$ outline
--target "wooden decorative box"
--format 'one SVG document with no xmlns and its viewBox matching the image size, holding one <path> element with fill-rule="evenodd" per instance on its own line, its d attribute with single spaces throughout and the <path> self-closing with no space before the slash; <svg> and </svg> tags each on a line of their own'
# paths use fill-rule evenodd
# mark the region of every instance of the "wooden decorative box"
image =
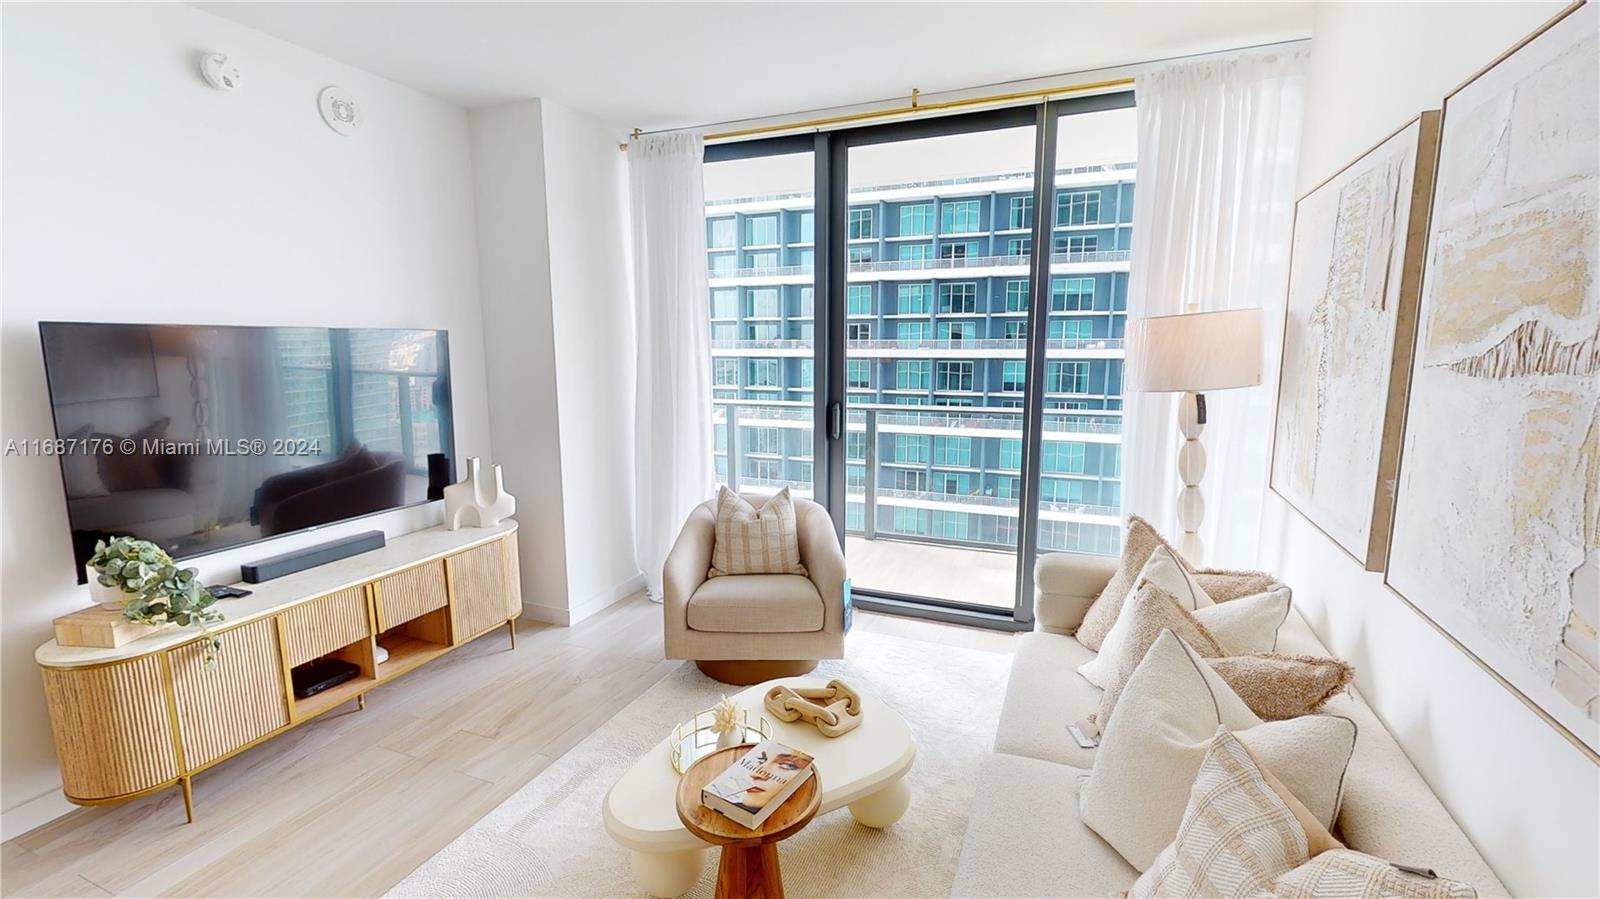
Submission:
<svg viewBox="0 0 1600 899">
<path fill-rule="evenodd" d="M 115 648 L 154 633 L 162 628 L 143 624 L 127 619 L 120 608 L 115 609 L 93 606 L 54 619 L 54 631 L 58 645 L 101 648 Z"/>
</svg>

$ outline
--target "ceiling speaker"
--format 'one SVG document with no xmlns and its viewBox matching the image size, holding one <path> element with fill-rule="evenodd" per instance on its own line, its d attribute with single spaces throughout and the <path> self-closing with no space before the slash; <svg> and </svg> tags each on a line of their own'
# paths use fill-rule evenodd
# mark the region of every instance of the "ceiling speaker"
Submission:
<svg viewBox="0 0 1600 899">
<path fill-rule="evenodd" d="M 322 118 L 331 129 L 342 135 L 350 135 L 362 125 L 363 117 L 360 108 L 349 92 L 339 86 L 327 86 L 320 92 L 318 102 Z"/>
</svg>

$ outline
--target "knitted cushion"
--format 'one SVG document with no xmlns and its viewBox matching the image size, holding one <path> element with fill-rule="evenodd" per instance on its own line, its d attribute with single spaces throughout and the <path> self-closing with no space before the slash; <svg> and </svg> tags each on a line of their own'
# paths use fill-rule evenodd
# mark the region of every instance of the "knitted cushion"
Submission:
<svg viewBox="0 0 1600 899">
<path fill-rule="evenodd" d="M 1097 651 L 1115 623 L 1122 605 L 1137 584 L 1142 570 L 1154 551 L 1159 547 L 1164 547 L 1182 564 L 1182 558 L 1147 521 L 1136 515 L 1130 515 L 1118 568 L 1089 609 L 1075 633 L 1079 642 L 1090 649 Z"/>
</svg>

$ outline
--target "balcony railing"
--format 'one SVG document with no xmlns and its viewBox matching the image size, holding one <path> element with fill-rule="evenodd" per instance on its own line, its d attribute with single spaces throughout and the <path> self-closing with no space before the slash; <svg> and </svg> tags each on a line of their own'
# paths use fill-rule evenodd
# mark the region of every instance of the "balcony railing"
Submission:
<svg viewBox="0 0 1600 899">
<path fill-rule="evenodd" d="M 862 520 L 851 524 L 850 533 L 874 540 L 877 536 L 944 545 L 997 548 L 1012 546 L 1020 501 L 1016 496 L 996 495 L 1019 477 L 1018 469 L 995 463 L 982 439 L 1021 438 L 1022 413 L 999 410 L 918 410 L 884 404 L 852 404 L 844 424 L 848 434 L 865 434 L 864 455 L 846 459 L 852 477 L 844 489 L 850 504 L 862 506 Z M 724 480 L 734 491 L 771 492 L 787 487 L 802 496 L 812 496 L 813 484 L 791 466 L 814 463 L 810 429 L 815 414 L 812 404 L 800 401 L 716 400 L 716 421 L 724 426 L 724 443 L 717 451 L 726 467 Z M 879 457 L 879 434 L 901 433 L 906 428 L 952 429 L 981 432 L 959 462 L 935 459 L 907 465 Z M 983 518 L 961 520 L 967 537 L 910 534 L 889 524 L 891 517 L 898 523 L 900 514 L 879 516 L 880 506 L 910 507 L 931 513 L 962 512 Z M 1120 510 L 1114 506 L 1043 499 L 1036 505 L 1043 520 L 1115 527 Z M 1046 410 L 1042 425 L 1046 434 L 1085 433 L 1119 435 L 1121 422 L 1114 414 L 1086 415 L 1080 410 Z M 783 427 L 790 435 L 775 443 L 772 434 L 761 434 L 761 453 L 742 445 L 741 427 Z M 951 492 L 936 489 L 940 475 L 964 476 L 977 491 Z M 919 479 L 911 484 L 924 489 L 905 489 L 907 477 Z M 1066 472 L 1045 472 L 1056 478 Z M 899 478 L 902 486 L 890 486 Z"/>
<path fill-rule="evenodd" d="M 1028 171 L 990 174 L 855 187 L 850 189 L 850 194 L 859 194 L 973 184 L 1011 181 L 1031 184 L 1033 173 Z M 766 202 L 813 198 L 812 192 L 789 192 L 783 193 L 711 200 L 706 202 L 709 216 L 715 214 L 709 211 L 712 207 L 756 202 Z M 1088 164 L 1057 169 L 1056 175 L 1068 175 L 1098 173 L 1112 174 L 1136 169 L 1136 162 Z"/>
<path fill-rule="evenodd" d="M 1029 265 L 1029 256 L 1002 256 L 969 257 L 893 260 L 851 263 L 846 268 L 851 275 L 915 272 L 959 271 L 986 268 L 1013 268 L 1025 273 Z M 709 272 L 709 277 L 713 280 L 743 279 L 762 277 L 793 277 L 813 274 L 814 266 L 810 264 L 740 268 Z M 1107 250 L 1051 254 L 1051 264 L 1117 263 L 1130 261 L 1130 250 Z"/>
<path fill-rule="evenodd" d="M 1015 352 L 1026 351 L 1029 346 L 1028 338 L 918 339 L 868 339 L 848 340 L 848 350 L 868 352 L 903 350 L 939 350 L 1004 351 Z M 809 339 L 712 339 L 711 344 L 713 350 L 812 350 L 815 344 Z M 1062 351 L 1104 350 L 1124 350 L 1124 340 L 1120 338 L 1049 338 L 1046 342 L 1047 349 Z"/>
</svg>

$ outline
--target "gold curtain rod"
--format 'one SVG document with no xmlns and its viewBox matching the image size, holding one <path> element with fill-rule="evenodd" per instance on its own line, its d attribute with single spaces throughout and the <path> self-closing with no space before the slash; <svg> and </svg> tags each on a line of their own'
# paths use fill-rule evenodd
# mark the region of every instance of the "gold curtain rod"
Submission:
<svg viewBox="0 0 1600 899">
<path fill-rule="evenodd" d="M 920 90 L 913 89 L 909 105 L 819 118 L 805 121 L 732 130 L 705 135 L 705 141 L 712 142 L 785 132 L 818 129 L 828 126 L 912 114 L 974 106 L 998 104 L 1013 101 L 1130 87 L 1135 83 L 1133 78 L 1115 79 L 1039 90 L 1021 91 L 983 97 L 958 99 L 933 103 L 922 103 L 919 98 Z M 636 128 L 632 133 L 633 139 L 642 136 L 643 132 Z M 628 143 L 619 143 L 619 149 L 625 152 L 628 148 Z"/>
</svg>

